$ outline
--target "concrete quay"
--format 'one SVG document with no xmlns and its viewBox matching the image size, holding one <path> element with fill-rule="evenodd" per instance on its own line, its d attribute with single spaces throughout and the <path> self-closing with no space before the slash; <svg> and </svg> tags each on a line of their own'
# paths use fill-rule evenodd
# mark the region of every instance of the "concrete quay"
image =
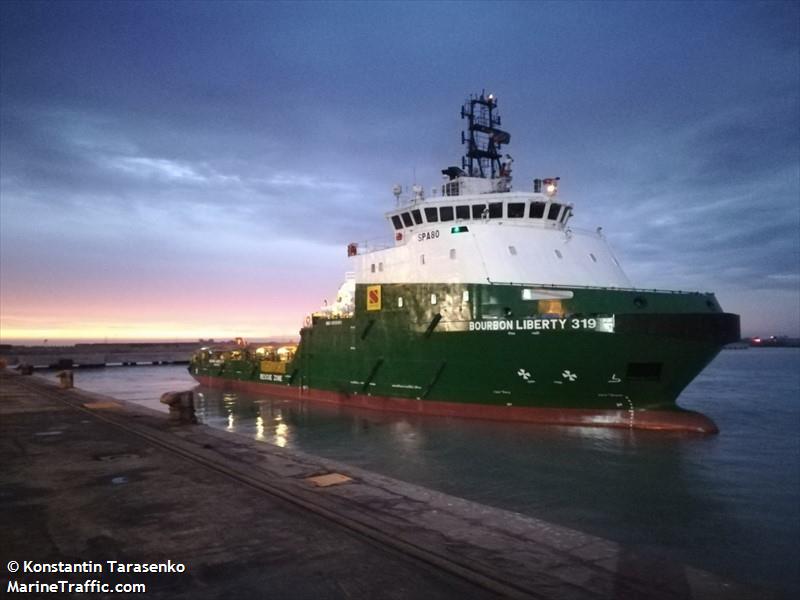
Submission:
<svg viewBox="0 0 800 600">
<path fill-rule="evenodd" d="M 709 573 L 645 555 L 615 543 L 504 510 L 492 508 L 317 457 L 258 442 L 199 425 L 170 425 L 163 414 L 103 396 L 73 389 L 62 390 L 40 379 L 0 370 L 0 586 L 66 581 L 77 584 L 92 580 L 113 585 L 146 584 L 146 598 L 315 598 L 434 599 L 438 598 L 659 599 L 770 598 L 769 594 L 721 579 Z M 185 565 L 185 572 L 111 572 L 109 560 L 118 564 L 167 563 Z M 37 564 L 88 563 L 103 568 L 90 574 L 37 572 Z M 21 571 L 9 572 L 17 562 Z"/>
</svg>

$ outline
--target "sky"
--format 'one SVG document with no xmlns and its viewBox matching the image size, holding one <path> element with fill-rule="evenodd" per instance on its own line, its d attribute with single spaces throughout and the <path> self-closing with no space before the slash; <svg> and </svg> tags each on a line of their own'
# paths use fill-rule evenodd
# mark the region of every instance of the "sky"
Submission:
<svg viewBox="0 0 800 600">
<path fill-rule="evenodd" d="M 511 132 L 515 190 L 530 190 L 533 177 L 561 176 L 561 199 L 575 204 L 573 227 L 602 228 L 636 287 L 715 292 L 725 311 L 742 314 L 742 335 L 800 335 L 800 2 L 324 2 L 4 2 L 0 3 L 0 341 L 171 339 L 296 336 L 305 316 L 333 297 L 347 269 L 347 242 L 391 239 L 384 213 L 393 207 L 392 185 L 418 182 L 429 188 L 441 183 L 441 169 L 460 162 L 461 105 L 469 94 L 486 90 L 497 95 L 504 128 Z"/>
</svg>

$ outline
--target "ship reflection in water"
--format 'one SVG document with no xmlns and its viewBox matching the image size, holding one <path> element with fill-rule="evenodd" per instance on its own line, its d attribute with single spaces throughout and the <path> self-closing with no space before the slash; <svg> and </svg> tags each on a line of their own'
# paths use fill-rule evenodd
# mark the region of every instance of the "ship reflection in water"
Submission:
<svg viewBox="0 0 800 600">
<path fill-rule="evenodd" d="M 800 353 L 793 349 L 772 349 L 755 352 L 723 352 L 682 396 L 682 406 L 709 413 L 720 424 L 722 433 L 713 437 L 593 427 L 555 427 L 393 414 L 200 388 L 195 389 L 197 413 L 201 422 L 283 447 L 315 454 L 462 497 L 579 529 L 645 550 L 651 550 L 731 578 L 800 592 L 800 576 L 796 559 L 800 527 L 800 476 L 796 425 L 800 417 L 800 408 L 796 402 Z M 753 407 L 754 397 L 770 410 Z"/>
</svg>

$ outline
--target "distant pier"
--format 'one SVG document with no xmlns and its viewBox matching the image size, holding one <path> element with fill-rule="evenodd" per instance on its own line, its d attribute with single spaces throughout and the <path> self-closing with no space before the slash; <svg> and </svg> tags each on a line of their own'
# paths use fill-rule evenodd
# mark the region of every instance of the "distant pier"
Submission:
<svg viewBox="0 0 800 600">
<path fill-rule="evenodd" d="M 188 364 L 193 352 L 202 346 L 201 342 L 144 343 L 84 343 L 68 346 L 38 345 L 34 346 L 18 345 L 0 345 L 0 358 L 11 368 L 22 365 L 27 365 L 37 368 L 71 368 L 162 364 Z"/>
</svg>

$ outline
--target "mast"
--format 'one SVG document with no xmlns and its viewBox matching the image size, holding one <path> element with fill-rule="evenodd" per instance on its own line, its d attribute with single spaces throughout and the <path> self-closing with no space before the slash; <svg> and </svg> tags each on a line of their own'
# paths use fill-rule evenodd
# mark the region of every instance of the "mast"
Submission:
<svg viewBox="0 0 800 600">
<path fill-rule="evenodd" d="M 501 146 L 510 142 L 510 134 L 498 128 L 501 123 L 500 115 L 496 113 L 497 105 L 497 100 L 491 93 L 486 97 L 485 90 L 479 96 L 471 95 L 462 107 L 461 112 L 462 119 L 466 118 L 468 122 L 467 130 L 462 132 L 462 144 L 467 144 L 467 151 L 462 158 L 462 168 L 469 177 L 496 178 L 504 175 L 500 160 L 501 154 Z"/>
</svg>

